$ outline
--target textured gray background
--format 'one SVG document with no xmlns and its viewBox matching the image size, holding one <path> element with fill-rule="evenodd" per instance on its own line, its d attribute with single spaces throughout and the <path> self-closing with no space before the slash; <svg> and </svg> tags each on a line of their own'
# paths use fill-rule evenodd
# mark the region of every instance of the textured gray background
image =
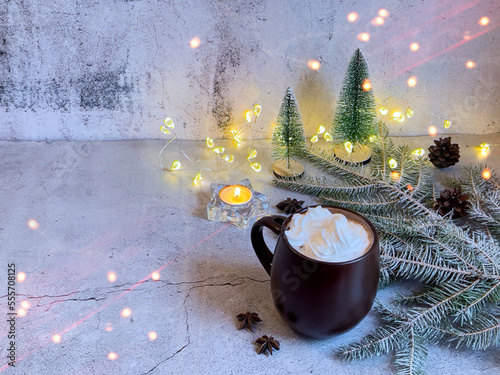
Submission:
<svg viewBox="0 0 500 375">
<path fill-rule="evenodd" d="M 447 133 L 490 133 L 498 131 L 500 73 L 498 67 L 500 52 L 498 46 L 499 0 L 391 1 L 362 0 L 346 1 L 182 0 L 1 0 L 0 5 L 0 140 L 97 140 L 158 138 L 161 121 L 165 116 L 173 117 L 182 138 L 199 138 L 217 133 L 220 127 L 242 121 L 244 111 L 256 103 L 264 105 L 261 120 L 254 127 L 253 137 L 268 138 L 287 85 L 294 88 L 308 134 L 312 133 L 319 123 L 330 124 L 348 62 L 355 49 L 360 46 L 368 62 L 375 95 L 379 102 L 390 97 L 392 107 L 410 105 L 415 111 L 415 117 L 403 125 L 391 124 L 391 133 L 395 135 L 422 135 L 432 123 L 442 132 L 443 119 L 450 119 L 454 123 Z M 371 21 L 382 6 L 391 13 L 383 26 L 372 26 Z M 319 72 L 309 69 L 306 64 L 311 58 L 322 62 Z M 356 23 L 348 23 L 346 15 L 355 10 L 360 16 Z M 367 43 L 356 40 L 360 32 L 369 32 L 372 38 Z M 418 79 L 417 86 L 409 89 L 405 81 L 414 74 Z M 201 39 L 201 47 L 191 49 L 188 42 L 196 36 Z M 489 26 L 480 26 L 477 20 L 486 15 L 491 19 Z M 476 69 L 467 69 L 464 63 L 469 60 L 477 62 Z M 418 52 L 409 51 L 412 41 L 421 44 Z"/>
</svg>

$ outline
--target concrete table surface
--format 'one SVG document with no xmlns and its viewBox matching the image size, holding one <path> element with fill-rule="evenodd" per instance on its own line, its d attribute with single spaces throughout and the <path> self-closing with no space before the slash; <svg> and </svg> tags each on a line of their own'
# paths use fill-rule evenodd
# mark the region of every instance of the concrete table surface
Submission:
<svg viewBox="0 0 500 375">
<path fill-rule="evenodd" d="M 314 340 L 297 335 L 282 321 L 271 300 L 269 278 L 255 256 L 250 243 L 249 231 L 206 219 L 206 204 L 210 198 L 209 182 L 238 181 L 248 176 L 255 189 L 272 197 L 270 213 L 279 213 L 273 206 L 286 197 L 304 199 L 308 205 L 316 203 L 313 197 L 303 196 L 272 185 L 270 141 L 253 142 L 259 153 L 256 159 L 264 166 L 260 173 L 253 172 L 245 163 L 232 170 L 218 173 L 205 171 L 202 186 L 194 187 L 191 182 L 200 164 L 175 172 L 165 172 L 158 165 L 158 153 L 165 141 L 122 141 L 118 142 L 0 142 L 0 285 L 0 310 L 3 317 L 0 327 L 0 373 L 37 375 L 52 374 L 325 374 L 389 374 L 394 372 L 391 355 L 344 364 L 335 354 L 337 347 L 359 340 L 381 323 L 373 311 L 357 327 L 343 335 L 324 340 Z M 427 365 L 428 374 L 491 374 L 500 372 L 499 348 L 482 351 L 458 350 L 439 345 L 430 347 Z M 25 272 L 25 281 L 16 281 L 17 307 L 25 300 L 31 305 L 24 317 L 16 316 L 15 334 L 16 368 L 8 367 L 7 276 L 9 264 L 15 264 L 16 273 Z M 486 140 L 492 144 L 500 144 L 500 134 L 484 136 L 454 136 L 452 141 L 460 143 L 462 157 L 459 165 L 435 172 L 438 179 L 459 172 L 462 165 L 478 161 L 473 147 Z M 281 350 L 272 356 L 257 355 L 254 340 L 263 335 L 271 335 L 281 342 Z M 238 329 L 237 314 L 247 311 L 258 312 L 264 321 L 252 332 Z M 404 282 L 380 291 L 377 297 L 383 302 L 390 301 L 397 293 L 409 291 L 416 284 Z M 427 148 L 433 141 L 428 137 L 404 138 L 406 144 Z M 187 154 L 197 154 L 203 142 L 184 141 L 181 145 Z M 498 170 L 500 146 L 495 146 L 486 161 Z M 156 270 L 161 275 L 158 281 L 150 277 Z M 149 332 L 157 332 L 156 341 L 148 337 Z M 108 360 L 109 353 L 116 353 L 116 360 Z M 60 342 L 54 342 L 53 335 L 60 335 Z M 121 316 L 128 307 L 130 316 Z M 168 151 L 165 161 L 172 159 Z"/>
</svg>

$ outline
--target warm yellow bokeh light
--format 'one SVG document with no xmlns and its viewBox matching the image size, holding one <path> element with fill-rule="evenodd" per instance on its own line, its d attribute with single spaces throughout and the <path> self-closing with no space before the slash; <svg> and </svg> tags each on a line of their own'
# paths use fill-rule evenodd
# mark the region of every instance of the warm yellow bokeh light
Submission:
<svg viewBox="0 0 500 375">
<path fill-rule="evenodd" d="M 479 145 L 480 151 L 481 156 L 484 158 L 488 156 L 490 151 L 490 147 L 489 144 L 485 143 L 483 143 Z"/>
<path fill-rule="evenodd" d="M 490 149 L 490 148 L 489 144 L 485 143 L 481 143 L 479 147 L 482 149 L 480 150 L 489 151 Z"/>
<path fill-rule="evenodd" d="M 371 81 L 369 79 L 365 79 L 362 84 L 362 87 L 364 91 L 370 91 L 372 87 Z"/>
<path fill-rule="evenodd" d="M 410 46 L 410 50 L 415 52 L 419 50 L 420 47 L 418 43 L 414 42 L 415 43 L 411 43 Z"/>
<path fill-rule="evenodd" d="M 369 138 L 369 142 L 372 143 L 376 140 L 376 136 L 370 136 Z"/>
<path fill-rule="evenodd" d="M 396 112 L 393 112 L 392 117 L 395 121 L 399 122 L 403 122 L 404 120 L 404 115 L 400 114 L 402 113 L 398 111 L 394 111 Z"/>
<path fill-rule="evenodd" d="M 353 144 L 350 142 L 348 141 L 344 143 L 344 146 L 345 150 L 349 153 L 347 154 L 351 154 L 353 149 Z"/>
<path fill-rule="evenodd" d="M 201 41 L 200 38 L 196 37 L 193 37 L 190 42 L 189 44 L 191 48 L 195 49 L 199 47 L 201 45 Z"/>
<path fill-rule="evenodd" d="M 472 69 L 476 67 L 476 63 L 474 61 L 470 60 L 468 61 L 467 61 L 465 65 L 466 65 L 467 68 Z"/>
<path fill-rule="evenodd" d="M 255 105 L 254 106 L 254 114 L 256 118 L 259 117 L 260 114 L 262 109 L 262 106 L 258 104 L 257 104 Z"/>
<path fill-rule="evenodd" d="M 385 9 L 384 10 L 383 8 L 378 11 L 379 16 L 383 17 L 385 18 L 389 16 L 389 12 Z"/>
<path fill-rule="evenodd" d="M 23 309 L 29 309 L 31 306 L 30 302 L 26 300 L 22 300 L 20 304 Z"/>
<path fill-rule="evenodd" d="M 358 34 L 357 38 L 359 38 L 357 39 L 364 42 L 368 42 L 370 39 L 370 34 L 365 32 L 363 33 Z"/>
<path fill-rule="evenodd" d="M 234 162 L 234 156 L 230 154 L 225 154 L 227 155 L 223 155 L 222 157 L 226 162 L 230 163 Z"/>
<path fill-rule="evenodd" d="M 329 132 L 325 132 L 323 135 L 323 139 L 328 142 L 333 142 L 333 138 Z"/>
<path fill-rule="evenodd" d="M 407 118 L 412 118 L 414 114 L 414 111 L 409 107 L 407 107 L 406 114 Z"/>
<path fill-rule="evenodd" d="M 165 126 L 161 126 L 160 129 L 161 132 L 168 135 L 169 133 L 170 135 L 170 130 L 166 127 Z"/>
<path fill-rule="evenodd" d="M 416 156 L 417 157 L 421 157 L 425 155 L 425 150 L 423 148 L 420 148 L 416 149 L 412 151 L 412 155 Z"/>
<path fill-rule="evenodd" d="M 29 219 L 27 223 L 28 227 L 34 230 L 37 230 L 39 227 L 39 223 L 34 219 Z"/>
<path fill-rule="evenodd" d="M 397 171 L 392 171 L 391 174 L 391 178 L 396 181 L 398 181 L 400 179 L 401 175 L 401 173 Z"/>
<path fill-rule="evenodd" d="M 432 125 L 428 127 L 428 134 L 431 136 L 435 136 L 438 132 L 438 131 L 437 127 Z"/>
<path fill-rule="evenodd" d="M 451 121 L 449 120 L 444 120 L 443 125 L 444 128 L 447 129 L 451 126 Z"/>
<path fill-rule="evenodd" d="M 240 134 L 236 134 L 233 138 L 238 144 L 242 142 L 242 135 Z"/>
<path fill-rule="evenodd" d="M 27 313 L 25 309 L 20 308 L 20 309 L 17 310 L 17 316 L 22 317 L 26 316 Z"/>
<path fill-rule="evenodd" d="M 108 352 L 107 358 L 110 360 L 116 360 L 118 359 L 118 355 L 116 353 L 112 352 L 110 352 L 109 354 Z"/>
<path fill-rule="evenodd" d="M 388 163 L 390 167 L 394 169 L 395 168 L 397 168 L 398 164 L 396 160 L 393 158 L 392 158 L 388 160 Z"/>
<path fill-rule="evenodd" d="M 214 152 L 218 154 L 222 154 L 225 150 L 225 148 L 223 147 L 217 147 L 213 149 Z"/>
<path fill-rule="evenodd" d="M 315 143 L 318 142 L 319 138 L 318 139 L 318 135 L 313 135 L 310 140 L 311 143 Z"/>
<path fill-rule="evenodd" d="M 212 138 L 208 137 L 207 136 L 205 143 L 208 148 L 213 148 L 214 146 L 214 140 Z"/>
<path fill-rule="evenodd" d="M 251 110 L 247 110 L 246 112 L 245 110 L 245 115 L 246 121 L 250 123 L 252 120 L 253 114 Z"/>
<path fill-rule="evenodd" d="M 181 161 L 175 160 L 174 160 L 171 165 L 170 170 L 173 171 L 178 170 L 182 168 L 182 166 L 180 162 Z"/>
<path fill-rule="evenodd" d="M 490 19 L 489 18 L 485 16 L 480 19 L 478 23 L 482 26 L 485 26 L 489 24 L 490 23 Z"/>
<path fill-rule="evenodd" d="M 61 339 L 61 335 L 57 334 L 56 334 L 52 336 L 52 341 L 55 343 L 60 343 L 62 338 Z"/>
<path fill-rule="evenodd" d="M 108 281 L 111 282 L 115 282 L 117 279 L 116 273 L 112 271 L 109 271 L 107 275 Z"/>
<path fill-rule="evenodd" d="M 198 186 L 196 185 L 200 185 L 203 179 L 201 173 L 197 173 L 193 180 L 193 185 Z"/>
<path fill-rule="evenodd" d="M 381 107 L 379 110 L 380 114 L 385 115 L 383 116 L 387 115 L 388 111 L 385 107 Z"/>
<path fill-rule="evenodd" d="M 130 317 L 132 313 L 131 309 L 130 308 L 126 308 L 121 311 L 121 316 L 127 318 L 125 317 Z"/>
<path fill-rule="evenodd" d="M 175 125 L 172 119 L 168 117 L 164 119 L 164 123 L 168 128 L 173 129 L 175 128 Z"/>
<path fill-rule="evenodd" d="M 482 177 L 487 180 L 491 178 L 492 174 L 491 175 L 491 170 L 489 168 L 485 168 L 482 173 Z"/>
<path fill-rule="evenodd" d="M 411 77 L 407 80 L 407 85 L 410 87 L 415 87 L 417 84 L 417 77 L 413 76 Z"/>
<path fill-rule="evenodd" d="M 256 149 L 253 149 L 249 150 L 247 158 L 249 160 L 255 158 L 257 155 L 257 151 Z"/>
<path fill-rule="evenodd" d="M 256 172 L 260 172 L 262 168 L 260 163 L 256 162 L 252 163 L 250 163 L 250 167 Z"/>
<path fill-rule="evenodd" d="M 358 13 L 356 12 L 352 12 L 348 14 L 347 18 L 349 22 L 355 22 L 359 17 Z"/>
<path fill-rule="evenodd" d="M 156 271 L 152 273 L 151 276 L 152 280 L 157 281 L 160 279 L 160 273 Z"/>
<path fill-rule="evenodd" d="M 156 340 L 158 336 L 156 332 L 152 331 L 148 333 L 148 337 L 150 341 L 154 341 Z"/>
<path fill-rule="evenodd" d="M 321 63 L 319 61 L 315 60 L 309 60 L 307 65 L 308 65 L 309 68 L 316 71 L 321 67 Z"/>
<path fill-rule="evenodd" d="M 376 26 L 383 25 L 385 22 L 384 18 L 380 17 L 375 17 L 377 18 L 372 19 L 371 24 L 372 22 L 372 25 Z"/>
<path fill-rule="evenodd" d="M 20 283 L 24 282 L 26 278 L 26 276 L 25 272 L 21 272 L 17 273 L 17 281 Z"/>
</svg>

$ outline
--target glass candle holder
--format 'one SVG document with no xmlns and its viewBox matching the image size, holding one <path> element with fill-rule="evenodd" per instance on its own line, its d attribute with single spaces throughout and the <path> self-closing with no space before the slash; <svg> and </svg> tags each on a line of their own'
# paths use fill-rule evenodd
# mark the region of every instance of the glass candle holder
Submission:
<svg viewBox="0 0 500 375">
<path fill-rule="evenodd" d="M 207 205 L 207 216 L 209 220 L 214 221 L 229 222 L 242 229 L 246 229 L 255 217 L 265 214 L 269 207 L 270 197 L 254 190 L 251 185 L 249 179 L 245 179 L 235 184 L 225 184 L 211 183 L 212 198 Z M 233 200 L 227 198 L 227 189 L 233 187 L 237 188 L 238 186 L 247 188 L 251 193 L 250 199 L 244 203 L 239 203 L 237 194 Z M 221 190 L 225 189 L 223 196 L 224 201 L 221 198 Z M 226 203 L 234 200 L 235 203 Z"/>
</svg>

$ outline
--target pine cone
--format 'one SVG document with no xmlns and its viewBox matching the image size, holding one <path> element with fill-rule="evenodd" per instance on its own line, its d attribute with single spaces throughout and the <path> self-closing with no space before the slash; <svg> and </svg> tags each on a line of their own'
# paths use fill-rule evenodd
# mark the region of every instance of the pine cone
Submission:
<svg viewBox="0 0 500 375">
<path fill-rule="evenodd" d="M 440 197 L 435 200 L 434 208 L 442 217 L 453 211 L 451 219 L 456 219 L 468 215 L 466 210 L 470 205 L 469 198 L 468 194 L 462 193 L 461 188 L 455 188 L 451 190 L 446 189 L 440 193 Z"/>
<path fill-rule="evenodd" d="M 433 165 L 439 168 L 444 168 L 456 164 L 458 161 L 460 156 L 459 153 L 459 148 L 458 144 L 451 144 L 451 137 L 447 137 L 443 139 L 434 140 L 435 145 L 429 147 L 429 158 Z"/>
</svg>

